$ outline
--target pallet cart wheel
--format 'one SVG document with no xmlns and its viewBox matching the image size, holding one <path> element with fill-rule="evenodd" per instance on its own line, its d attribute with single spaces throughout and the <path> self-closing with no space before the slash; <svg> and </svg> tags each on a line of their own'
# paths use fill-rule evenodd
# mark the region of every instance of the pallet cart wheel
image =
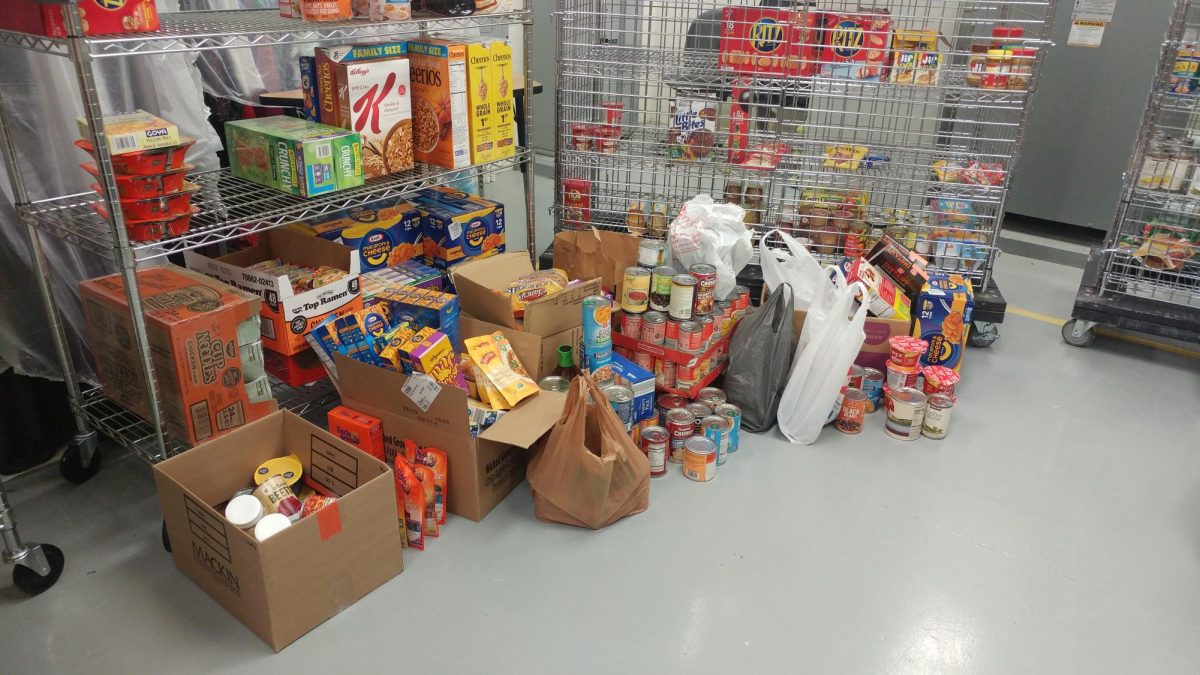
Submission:
<svg viewBox="0 0 1200 675">
<path fill-rule="evenodd" d="M 59 548 L 48 544 L 40 544 L 41 549 L 50 567 L 49 573 L 43 577 L 31 568 L 18 563 L 13 569 L 13 583 L 20 590 L 30 595 L 37 595 L 53 586 L 60 577 L 65 565 L 65 555 Z"/>
<path fill-rule="evenodd" d="M 171 553 L 172 551 L 172 547 L 169 535 L 167 529 L 165 519 L 162 523 L 161 533 L 162 545 L 166 552 Z"/>
<path fill-rule="evenodd" d="M 83 484 L 96 475 L 101 468 L 101 451 L 98 445 L 92 453 L 91 462 L 87 465 L 83 465 L 82 454 L 82 445 L 78 443 L 73 443 L 66 448 L 61 458 L 59 466 L 62 477 L 73 484 Z"/>
<path fill-rule="evenodd" d="M 1083 348 L 1089 347 L 1094 343 L 1096 335 L 1093 327 L 1083 331 L 1078 331 L 1078 319 L 1072 319 L 1063 325 L 1062 330 L 1062 336 L 1065 342 L 1073 346 Z"/>
<path fill-rule="evenodd" d="M 969 342 L 972 347 L 979 348 L 988 348 L 998 340 L 1000 336 L 998 328 L 994 323 L 973 323 L 971 332 L 969 338 Z"/>
</svg>

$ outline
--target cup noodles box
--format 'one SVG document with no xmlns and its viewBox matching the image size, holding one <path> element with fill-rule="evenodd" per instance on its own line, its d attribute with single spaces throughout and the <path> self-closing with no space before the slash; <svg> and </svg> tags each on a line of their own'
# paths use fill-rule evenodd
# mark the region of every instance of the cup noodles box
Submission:
<svg viewBox="0 0 1200 675">
<path fill-rule="evenodd" d="M 463 193 L 447 187 L 438 187 L 422 190 L 412 200 L 423 213 L 424 256 L 426 264 L 445 269 L 468 260 L 504 253 L 506 236 L 504 208 L 502 204 Z"/>
<path fill-rule="evenodd" d="M 471 164 L 469 120 L 470 113 L 467 91 L 467 60 L 465 46 L 432 40 L 408 42 L 412 89 L 414 154 L 418 160 L 451 169 L 463 168 Z"/>
<path fill-rule="evenodd" d="M 824 47 L 821 53 L 821 75 L 828 77 L 869 81 L 882 81 L 888 64 L 888 52 L 891 36 L 891 24 L 889 11 L 885 9 L 859 8 L 857 12 L 849 13 L 830 12 L 823 15 Z"/>
<path fill-rule="evenodd" d="M 311 197 L 362 185 L 364 181 L 361 138 L 358 133 L 284 116 L 226 122 L 225 128 L 231 171 L 237 177 L 301 197 Z"/>
<path fill-rule="evenodd" d="M 766 8 L 726 7 L 722 11 L 722 18 L 719 49 L 719 66 L 722 70 L 765 76 L 805 76 L 815 74 L 820 38 L 815 29 L 819 15 L 815 13 Z"/>
<path fill-rule="evenodd" d="M 285 228 L 277 228 L 261 234 L 255 246 L 215 259 L 209 258 L 192 251 L 185 252 L 185 261 L 189 268 L 216 278 L 264 299 L 261 308 L 261 328 L 263 345 L 268 349 L 287 355 L 295 354 L 308 348 L 305 334 L 328 317 L 346 315 L 363 309 L 360 284 L 359 256 L 341 245 Z M 313 268 L 328 267 L 344 270 L 348 273 L 336 281 L 302 292 L 296 292 L 288 276 L 284 274 L 273 276 L 248 268 L 258 262 L 277 260 Z"/>
<path fill-rule="evenodd" d="M 393 197 L 352 207 L 342 211 L 291 224 L 289 229 L 340 243 L 358 251 L 361 271 L 365 272 L 378 270 L 394 266 L 423 254 L 421 211 L 404 199 Z"/>
<path fill-rule="evenodd" d="M 336 65 L 338 116 L 342 126 L 360 134 L 362 138 L 364 174 L 367 178 L 384 176 L 411 168 L 414 164 L 412 142 L 412 110 L 409 79 L 409 64 L 406 58 L 393 56 L 385 59 L 342 62 Z"/>
<path fill-rule="evenodd" d="M 164 425 L 169 434 L 181 442 L 197 445 L 273 412 L 277 408 L 259 358 L 256 365 L 248 361 L 256 358 L 258 300 L 214 279 L 170 265 L 137 271 Z M 141 360 L 138 356 L 123 280 L 120 274 L 82 281 L 80 287 L 83 309 L 98 373 L 105 395 L 147 420 L 150 416 L 148 395 L 145 391 Z"/>
<path fill-rule="evenodd" d="M 918 298 L 916 313 L 912 334 L 928 342 L 930 347 L 920 360 L 923 365 L 939 365 L 960 371 L 974 309 L 973 289 L 970 279 L 959 275 L 932 271 Z"/>
<path fill-rule="evenodd" d="M 121 33 L 155 31 L 159 29 L 160 24 L 154 0 L 76 0 L 79 6 L 85 35 L 103 35 Z M 33 0 L 4 0 L 3 9 L 0 13 L 0 28 L 61 38 L 68 36 L 64 13 L 67 9 L 60 3 L 42 4 Z"/>
</svg>

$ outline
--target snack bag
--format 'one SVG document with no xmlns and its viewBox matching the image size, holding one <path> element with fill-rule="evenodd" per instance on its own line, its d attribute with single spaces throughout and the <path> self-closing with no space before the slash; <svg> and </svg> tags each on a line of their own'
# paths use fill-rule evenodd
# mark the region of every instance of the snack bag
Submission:
<svg viewBox="0 0 1200 675">
<path fill-rule="evenodd" d="M 511 300 L 515 318 L 522 318 L 527 303 L 561 292 L 569 283 L 568 275 L 562 269 L 551 269 L 534 272 L 511 281 L 506 287 L 503 294 Z"/>
<path fill-rule="evenodd" d="M 435 491 L 432 505 L 438 523 L 446 523 L 446 504 L 448 485 L 448 457 L 445 452 L 435 448 L 421 448 L 406 438 L 405 443 L 405 453 L 410 462 L 417 466 L 423 466 L 432 470 Z"/>
<path fill-rule="evenodd" d="M 420 482 L 423 490 L 425 507 L 421 521 L 423 534 L 427 536 L 438 537 L 440 533 L 440 528 L 434 507 L 436 492 L 433 470 L 429 467 L 414 463 L 412 465 L 414 473 Z"/>
<path fill-rule="evenodd" d="M 470 365 L 479 395 L 480 401 L 494 410 L 503 411 L 511 410 L 512 406 L 507 401 L 496 386 L 472 358 Z"/>
<path fill-rule="evenodd" d="M 396 486 L 398 512 L 405 527 L 407 535 L 406 540 L 408 545 L 418 550 L 424 550 L 424 535 L 425 493 L 423 485 L 410 464 L 404 457 L 397 455 L 394 460 L 394 471 Z"/>
<path fill-rule="evenodd" d="M 515 406 L 522 400 L 537 393 L 540 389 L 537 384 L 524 370 L 503 333 L 498 331 L 491 335 L 472 338 L 465 340 L 465 345 L 470 355 L 486 377 L 499 391 L 509 406 Z"/>
</svg>

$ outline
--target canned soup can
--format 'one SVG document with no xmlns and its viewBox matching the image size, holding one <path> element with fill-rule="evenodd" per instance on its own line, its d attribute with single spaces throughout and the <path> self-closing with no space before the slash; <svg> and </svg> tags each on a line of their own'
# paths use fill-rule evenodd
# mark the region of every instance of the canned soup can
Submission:
<svg viewBox="0 0 1200 675">
<path fill-rule="evenodd" d="M 927 403 L 927 397 L 921 392 L 913 388 L 905 388 L 890 392 L 890 399 L 887 409 L 887 419 L 885 425 L 885 431 L 890 437 L 908 441 L 915 440 L 921 435 Z"/>
<path fill-rule="evenodd" d="M 944 439 L 947 435 L 955 401 L 950 396 L 943 394 L 934 394 L 929 396 L 922 426 L 922 435 L 935 440 Z"/>
<path fill-rule="evenodd" d="M 632 427 L 633 421 L 633 404 L 634 396 L 631 388 L 621 385 L 608 385 L 601 390 L 613 408 L 625 429 L 629 431 Z"/>
<path fill-rule="evenodd" d="M 590 296 L 585 298 L 582 303 L 582 321 L 583 341 L 585 348 L 592 348 L 611 345 L 611 303 L 605 296 Z"/>
<path fill-rule="evenodd" d="M 705 482 L 713 480 L 716 474 L 717 461 L 717 449 L 711 440 L 701 437 L 692 437 L 685 442 L 684 471 L 685 476 L 693 481 Z"/>
<path fill-rule="evenodd" d="M 666 321 L 666 317 L 663 313 L 656 311 L 650 311 L 643 315 L 642 314 L 639 340 L 643 342 L 657 345 L 661 345 L 665 342 Z"/>
<path fill-rule="evenodd" d="M 695 314 L 705 315 L 713 313 L 715 299 L 715 291 L 717 283 L 717 270 L 715 266 L 707 263 L 698 263 L 690 266 L 687 272 L 697 280 L 693 303 L 693 310 Z"/>
<path fill-rule="evenodd" d="M 695 435 L 696 420 L 694 415 L 686 409 L 679 408 L 670 411 L 664 416 L 665 426 L 670 435 L 670 453 L 669 461 L 676 463 L 683 463 L 685 443 Z"/>
<path fill-rule="evenodd" d="M 664 476 L 667 471 L 667 458 L 670 453 L 670 435 L 666 428 L 659 426 L 649 426 L 641 431 L 641 448 L 649 460 L 651 476 L 656 477 Z"/>
<path fill-rule="evenodd" d="M 711 415 L 702 419 L 701 426 L 704 437 L 713 442 L 717 449 L 717 465 L 725 465 L 728 451 L 730 430 L 729 419 L 716 415 Z"/>
<path fill-rule="evenodd" d="M 728 452 L 737 452 L 740 446 L 740 432 L 742 413 L 740 407 L 734 404 L 726 403 L 715 407 L 714 414 L 724 417 L 730 421 L 730 426 L 729 445 Z"/>
<path fill-rule="evenodd" d="M 693 304 L 698 282 L 694 276 L 686 274 L 673 276 L 669 311 L 669 317 L 684 321 L 693 319 Z"/>
<path fill-rule="evenodd" d="M 626 268 L 623 277 L 621 300 L 622 309 L 626 312 L 641 314 L 649 310 L 649 297 L 651 278 L 651 271 L 645 268 L 636 266 Z"/>
</svg>

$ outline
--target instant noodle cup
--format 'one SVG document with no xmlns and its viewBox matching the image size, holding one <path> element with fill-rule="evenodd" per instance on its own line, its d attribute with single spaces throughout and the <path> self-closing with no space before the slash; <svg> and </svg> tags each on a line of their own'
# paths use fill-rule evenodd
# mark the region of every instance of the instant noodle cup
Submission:
<svg viewBox="0 0 1200 675">
<path fill-rule="evenodd" d="M 953 370 L 944 366 L 925 366 L 922 370 L 924 378 L 923 390 L 927 395 L 942 394 L 953 397 L 955 386 L 960 380 L 960 375 Z"/>
<path fill-rule="evenodd" d="M 114 176 L 120 200 L 139 200 L 162 196 L 167 194 L 179 192 L 184 189 L 185 175 L 196 167 L 186 164 L 180 168 L 156 174 L 146 175 L 128 175 L 118 174 Z M 84 163 L 79 166 L 99 181 L 101 176 L 100 172 L 94 163 Z"/>
<path fill-rule="evenodd" d="M 186 153 L 196 141 L 185 137 L 179 145 L 162 148 L 127 153 L 111 156 L 111 163 L 116 174 L 133 175 L 152 175 L 182 169 L 185 164 Z M 77 139 L 74 145 L 89 153 L 95 159 L 95 148 L 87 139 Z"/>
<path fill-rule="evenodd" d="M 125 224 L 128 237 L 131 241 L 140 242 L 157 241 L 168 236 L 179 236 L 189 231 L 191 219 L 201 211 L 196 207 L 190 207 L 186 213 L 149 220 L 136 220 L 126 219 Z M 97 203 L 92 205 L 93 210 L 106 219 L 110 216 L 102 204 Z"/>
<path fill-rule="evenodd" d="M 120 200 L 121 206 L 126 220 L 158 220 L 173 216 L 183 215 L 189 213 L 193 195 L 199 190 L 199 185 L 185 181 L 183 190 L 178 192 L 150 198 L 137 200 Z M 90 189 L 99 194 L 103 194 L 103 188 L 97 183 L 93 183 Z"/>
<path fill-rule="evenodd" d="M 890 350 L 890 362 L 898 369 L 906 370 L 919 367 L 920 357 L 928 350 L 929 343 L 921 339 L 909 336 L 894 336 L 888 339 Z"/>
</svg>

